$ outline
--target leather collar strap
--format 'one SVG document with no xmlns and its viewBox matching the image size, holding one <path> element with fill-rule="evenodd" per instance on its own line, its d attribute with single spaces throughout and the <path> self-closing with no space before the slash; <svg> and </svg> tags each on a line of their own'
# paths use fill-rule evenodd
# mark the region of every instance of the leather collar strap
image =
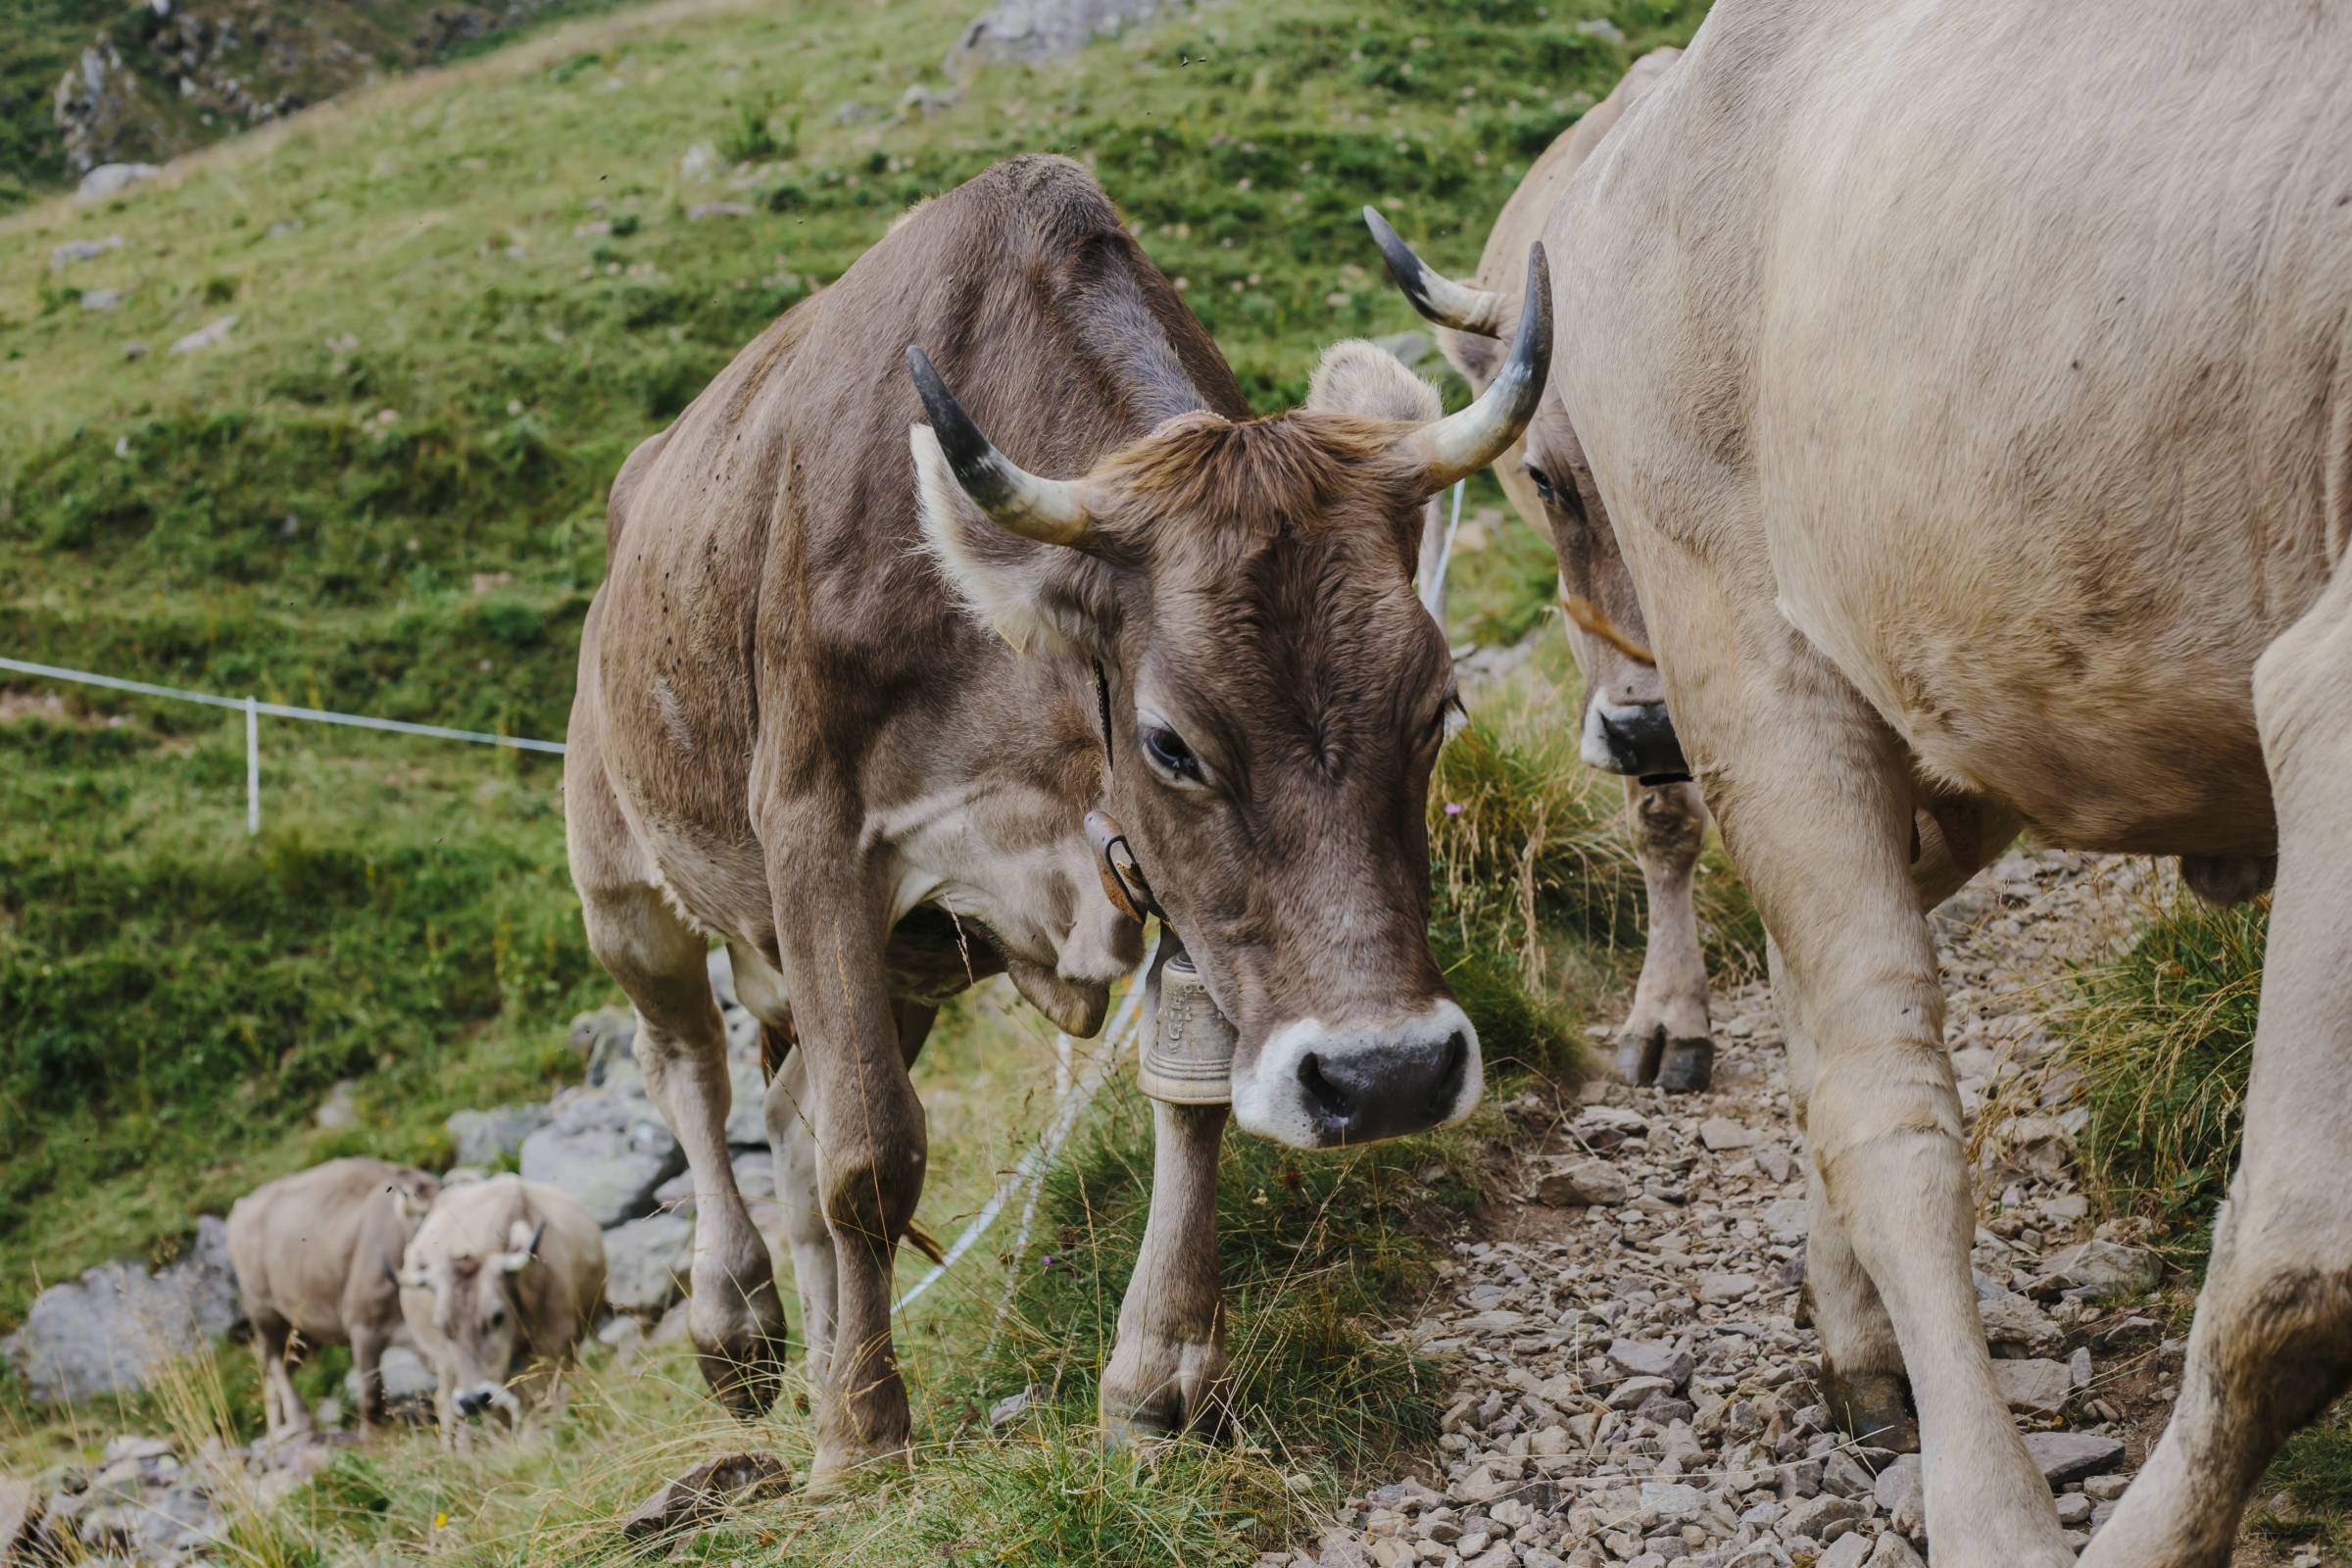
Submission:
<svg viewBox="0 0 2352 1568">
<path fill-rule="evenodd" d="M 1121 826 L 1105 811 L 1100 809 L 1087 813 L 1084 826 L 1098 856 L 1099 868 L 1106 896 L 1140 925 L 1147 913 L 1158 917 L 1165 927 L 1169 923 Z M 1112 735 L 1110 700 L 1106 674 L 1101 659 L 1094 660 L 1106 775 L 1115 762 Z"/>
</svg>

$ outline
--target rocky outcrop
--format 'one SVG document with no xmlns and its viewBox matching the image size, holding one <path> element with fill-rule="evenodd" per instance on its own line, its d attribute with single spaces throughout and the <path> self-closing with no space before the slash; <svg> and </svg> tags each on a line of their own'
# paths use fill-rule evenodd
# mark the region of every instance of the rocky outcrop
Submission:
<svg viewBox="0 0 2352 1568">
<path fill-rule="evenodd" d="M 1035 65 L 1076 53 L 1096 38 L 1115 36 L 1127 28 L 1172 13 L 1193 10 L 1193 0 L 1000 0 L 968 24 L 942 63 L 951 78 L 994 65 Z"/>
<path fill-rule="evenodd" d="M 82 177 L 102 168 L 137 168 L 136 159 L 164 160 L 225 134 L 268 122 L 380 75 L 441 61 L 462 45 L 562 4 L 562 0 L 485 0 L 481 3 L 312 4 L 292 6 L 261 0 L 149 0 L 111 21 L 56 84 L 50 106 L 70 172 Z M 112 194 L 120 184 L 94 191 L 85 186 L 82 195 Z"/>
<path fill-rule="evenodd" d="M 209 1215 L 199 1218 L 195 1243 L 182 1257 L 155 1274 L 125 1262 L 105 1263 L 36 1297 L 21 1329 L 0 1344 L 32 1397 L 39 1401 L 82 1400 L 138 1388 L 164 1365 L 196 1352 L 234 1327 L 240 1315 L 223 1220 Z"/>
</svg>

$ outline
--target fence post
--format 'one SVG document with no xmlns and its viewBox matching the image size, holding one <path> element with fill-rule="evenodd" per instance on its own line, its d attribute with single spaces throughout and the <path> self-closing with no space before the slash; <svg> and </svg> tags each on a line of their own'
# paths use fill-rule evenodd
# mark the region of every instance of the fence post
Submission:
<svg viewBox="0 0 2352 1568">
<path fill-rule="evenodd" d="M 261 829 L 261 808 L 258 722 L 259 714 L 256 698 L 248 694 L 243 705 L 245 717 L 247 775 L 247 823 L 249 836 L 257 836 Z"/>
</svg>

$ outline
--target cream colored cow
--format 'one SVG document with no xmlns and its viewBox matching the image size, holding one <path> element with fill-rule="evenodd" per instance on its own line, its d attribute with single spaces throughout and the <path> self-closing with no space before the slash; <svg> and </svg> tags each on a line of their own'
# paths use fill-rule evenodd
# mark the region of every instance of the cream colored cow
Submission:
<svg viewBox="0 0 2352 1568">
<path fill-rule="evenodd" d="M 1826 1359 L 1849 1409 L 1890 1411 L 1907 1370 L 1925 1444 L 1927 1512 L 1937 1568 L 2059 1568 L 2073 1559 L 1992 1378 L 1969 1279 L 1975 1206 L 1925 905 L 1984 861 L 2022 824 L 2057 846 L 2185 856 L 2197 886 L 2241 893 L 2278 876 L 2241 1167 L 2231 1185 L 2169 1432 L 2084 1561 L 2096 1568 L 2182 1568 L 2226 1562 L 2244 1496 L 2280 1441 L 2352 1375 L 2352 573 L 2342 572 L 2352 510 L 2352 6 L 2271 0 L 2219 9 L 2201 0 L 1921 0 L 1873 8 L 1823 0 L 1721 0 L 1674 74 L 1633 109 L 1571 183 L 1548 227 L 1557 335 L 1553 388 L 1527 439 L 1570 416 L 1637 581 L 1683 747 L 1772 935 L 1796 1097 L 1818 1177 L 1811 1259 Z"/>
</svg>

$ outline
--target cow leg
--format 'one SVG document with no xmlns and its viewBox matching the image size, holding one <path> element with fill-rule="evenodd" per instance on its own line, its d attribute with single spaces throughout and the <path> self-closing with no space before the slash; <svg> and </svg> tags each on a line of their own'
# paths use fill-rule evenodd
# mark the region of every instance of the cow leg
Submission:
<svg viewBox="0 0 2352 1568">
<path fill-rule="evenodd" d="M 890 915 L 877 892 L 849 877 L 812 878 L 807 868 L 836 862 L 858 835 L 856 823 L 824 813 L 780 813 L 762 825 L 772 886 L 796 890 L 776 910 L 778 957 L 807 1072 L 817 1158 L 817 1195 L 832 1237 L 836 1277 L 833 1336 L 816 1416 L 811 1481 L 824 1482 L 873 1458 L 905 1455 L 911 1433 L 906 1396 L 890 1338 L 892 1263 L 919 1198 L 927 1153 L 924 1113 L 907 1072 L 885 961 Z"/>
<path fill-rule="evenodd" d="M 255 1344 L 262 1366 L 267 1420 L 271 1436 L 283 1432 L 308 1432 L 313 1426 L 311 1412 L 292 1384 L 291 1369 L 297 1357 L 292 1327 L 288 1320 L 270 1312 L 255 1323 Z"/>
<path fill-rule="evenodd" d="M 833 1243 L 821 1200 L 824 1179 L 813 1120 L 813 1099 L 809 1084 L 809 1053 L 798 1049 L 787 1055 L 767 1087 L 764 1110 L 774 1160 L 777 1195 L 792 1257 L 807 1353 L 806 1376 L 812 1388 L 824 1385 L 834 1339 L 839 1276 Z M 910 1068 L 926 1038 L 937 1009 L 903 1001 L 895 1004 L 903 1058 Z"/>
<path fill-rule="evenodd" d="M 765 1089 L 764 1112 L 773 1157 L 776 1192 L 801 1309 L 801 1332 L 806 1349 L 806 1378 L 812 1389 L 824 1386 L 833 1339 L 838 1280 L 831 1231 L 823 1213 L 821 1168 L 814 1126 L 815 1110 L 809 1076 L 809 1053 L 805 1049 L 792 1051 Z"/>
<path fill-rule="evenodd" d="M 1804 1295 L 1821 1346 L 1821 1388 L 1824 1405 L 1840 1428 L 1868 1446 L 1916 1452 L 1920 1439 L 1911 1408 L 1910 1389 L 1892 1320 L 1831 1205 L 1808 1137 L 1806 1165 L 1809 1217 L 1804 1263 Z M 1791 1104 L 1798 1131 L 1806 1132 L 1809 1103 L 1818 1073 L 1818 1053 L 1795 1004 L 1794 989 L 1784 979 L 1784 963 L 1777 944 L 1767 940 L 1767 957 L 1774 998 L 1787 1045 Z"/>
<path fill-rule="evenodd" d="M 1843 1431 L 1872 1446 L 1911 1452 L 1920 1446 L 1911 1391 L 1890 1316 L 1831 1205 L 1808 1141 L 1807 1162 L 1809 1221 L 1805 1264 L 1805 1297 L 1822 1348 L 1821 1385 L 1825 1404 Z M 1990 805 L 1945 800 L 1942 821 L 1924 810 L 1915 813 L 1917 851 L 1910 867 L 1915 899 L 1921 910 L 1931 909 L 1957 891 L 2015 837 L 2019 822 Z M 1797 1127 L 1803 1132 L 1817 1065 L 1814 1044 L 1784 976 L 1779 946 L 1767 939 L 1767 961 L 1788 1049 L 1791 1101 Z M 1966 833 L 1963 842 L 1946 841 L 1946 823 Z"/>
<path fill-rule="evenodd" d="M 565 811 L 570 864 L 591 950 L 633 1002 L 639 1018 L 633 1053 L 644 1069 L 647 1091 L 686 1152 L 698 1197 L 688 1324 L 706 1379 L 720 1401 L 743 1416 L 766 1411 L 779 1389 L 786 1327 L 765 1241 L 754 1225 L 736 1184 L 724 1129 L 731 1100 L 723 1025 L 709 982 L 706 941 L 668 904 L 659 887 L 657 870 L 637 844 L 590 743 L 575 737 L 565 768 Z"/>
<path fill-rule="evenodd" d="M 1937 1523 L 1936 1568 L 2064 1568 L 2070 1561 L 2041 1474 L 2028 1454 L 1994 1380 L 1969 1273 L 1976 1206 L 1957 1091 L 1941 1038 L 1943 1004 L 1934 945 L 1912 877 L 1912 789 L 1907 756 L 1856 694 L 1779 635 L 1779 647 L 1756 650 L 1774 678 L 1752 683 L 1741 708 L 1703 715 L 1692 733 L 1712 742 L 1710 804 L 1782 955 L 1781 982 L 1814 1059 L 1806 1096 L 1806 1129 L 1826 1209 L 1880 1294 L 1918 1399 L 1928 1518 Z"/>
<path fill-rule="evenodd" d="M 386 1335 L 371 1327 L 357 1323 L 352 1326 L 350 1339 L 354 1368 L 359 1386 L 359 1416 L 362 1436 L 370 1436 L 385 1418 L 386 1404 L 381 1368 L 381 1354 L 388 1342 Z"/>
<path fill-rule="evenodd" d="M 723 1026 L 708 979 L 705 940 L 677 915 L 653 886 L 593 887 L 580 878 L 590 948 L 634 1003 L 639 1020 L 633 1051 L 644 1072 L 648 1094 L 685 1150 L 697 1198 L 688 1325 L 705 1377 L 719 1400 L 743 1416 L 760 1414 L 773 1402 L 780 1381 L 785 1326 L 765 1241 L 755 1227 L 735 1182 L 724 1129 L 731 1099 Z"/>
<path fill-rule="evenodd" d="M 1228 1106 L 1180 1106 L 1154 1102 L 1154 1168 L 1146 1232 L 1121 1308 L 1113 1353 L 1100 1385 L 1099 1405 L 1106 1440 L 1116 1446 L 1136 1438 L 1176 1433 L 1216 1420 L 1222 1404 L 1227 1371 L 1216 1241 L 1217 1162 Z"/>
<path fill-rule="evenodd" d="M 469 1446 L 469 1431 L 466 1422 L 457 1409 L 455 1396 L 457 1381 L 449 1369 L 437 1364 L 434 1401 L 437 1429 L 441 1446 L 445 1450 L 454 1451 L 463 1446 Z"/>
<path fill-rule="evenodd" d="M 2206 1568 L 2227 1563 L 2245 1497 L 2285 1437 L 2332 1400 L 2352 1380 L 2352 1216 L 2342 1200 L 2352 1186 L 2352 1085 L 2342 1066 L 2352 1040 L 2352 1006 L 2342 977 L 2352 970 L 2352 576 L 2338 573 L 2313 609 L 2267 650 L 2254 668 L 2253 697 L 2278 821 L 2278 872 L 2271 917 L 2240 1162 L 2215 1231 L 2211 1260 L 2196 1311 L 2180 1394 L 2164 1437 L 2083 1561 L 2098 1568 Z"/>
<path fill-rule="evenodd" d="M 1618 1034 L 1616 1076 L 1631 1084 L 1651 1083 L 1673 1093 L 1702 1092 L 1710 1085 L 1714 1052 L 1708 1016 L 1708 986 L 1693 899 L 1693 876 L 1708 819 L 1698 788 L 1689 782 L 1652 786 L 1628 777 L 1626 788 L 1647 898 L 1647 926 L 1644 958 L 1631 1012 Z"/>
</svg>

